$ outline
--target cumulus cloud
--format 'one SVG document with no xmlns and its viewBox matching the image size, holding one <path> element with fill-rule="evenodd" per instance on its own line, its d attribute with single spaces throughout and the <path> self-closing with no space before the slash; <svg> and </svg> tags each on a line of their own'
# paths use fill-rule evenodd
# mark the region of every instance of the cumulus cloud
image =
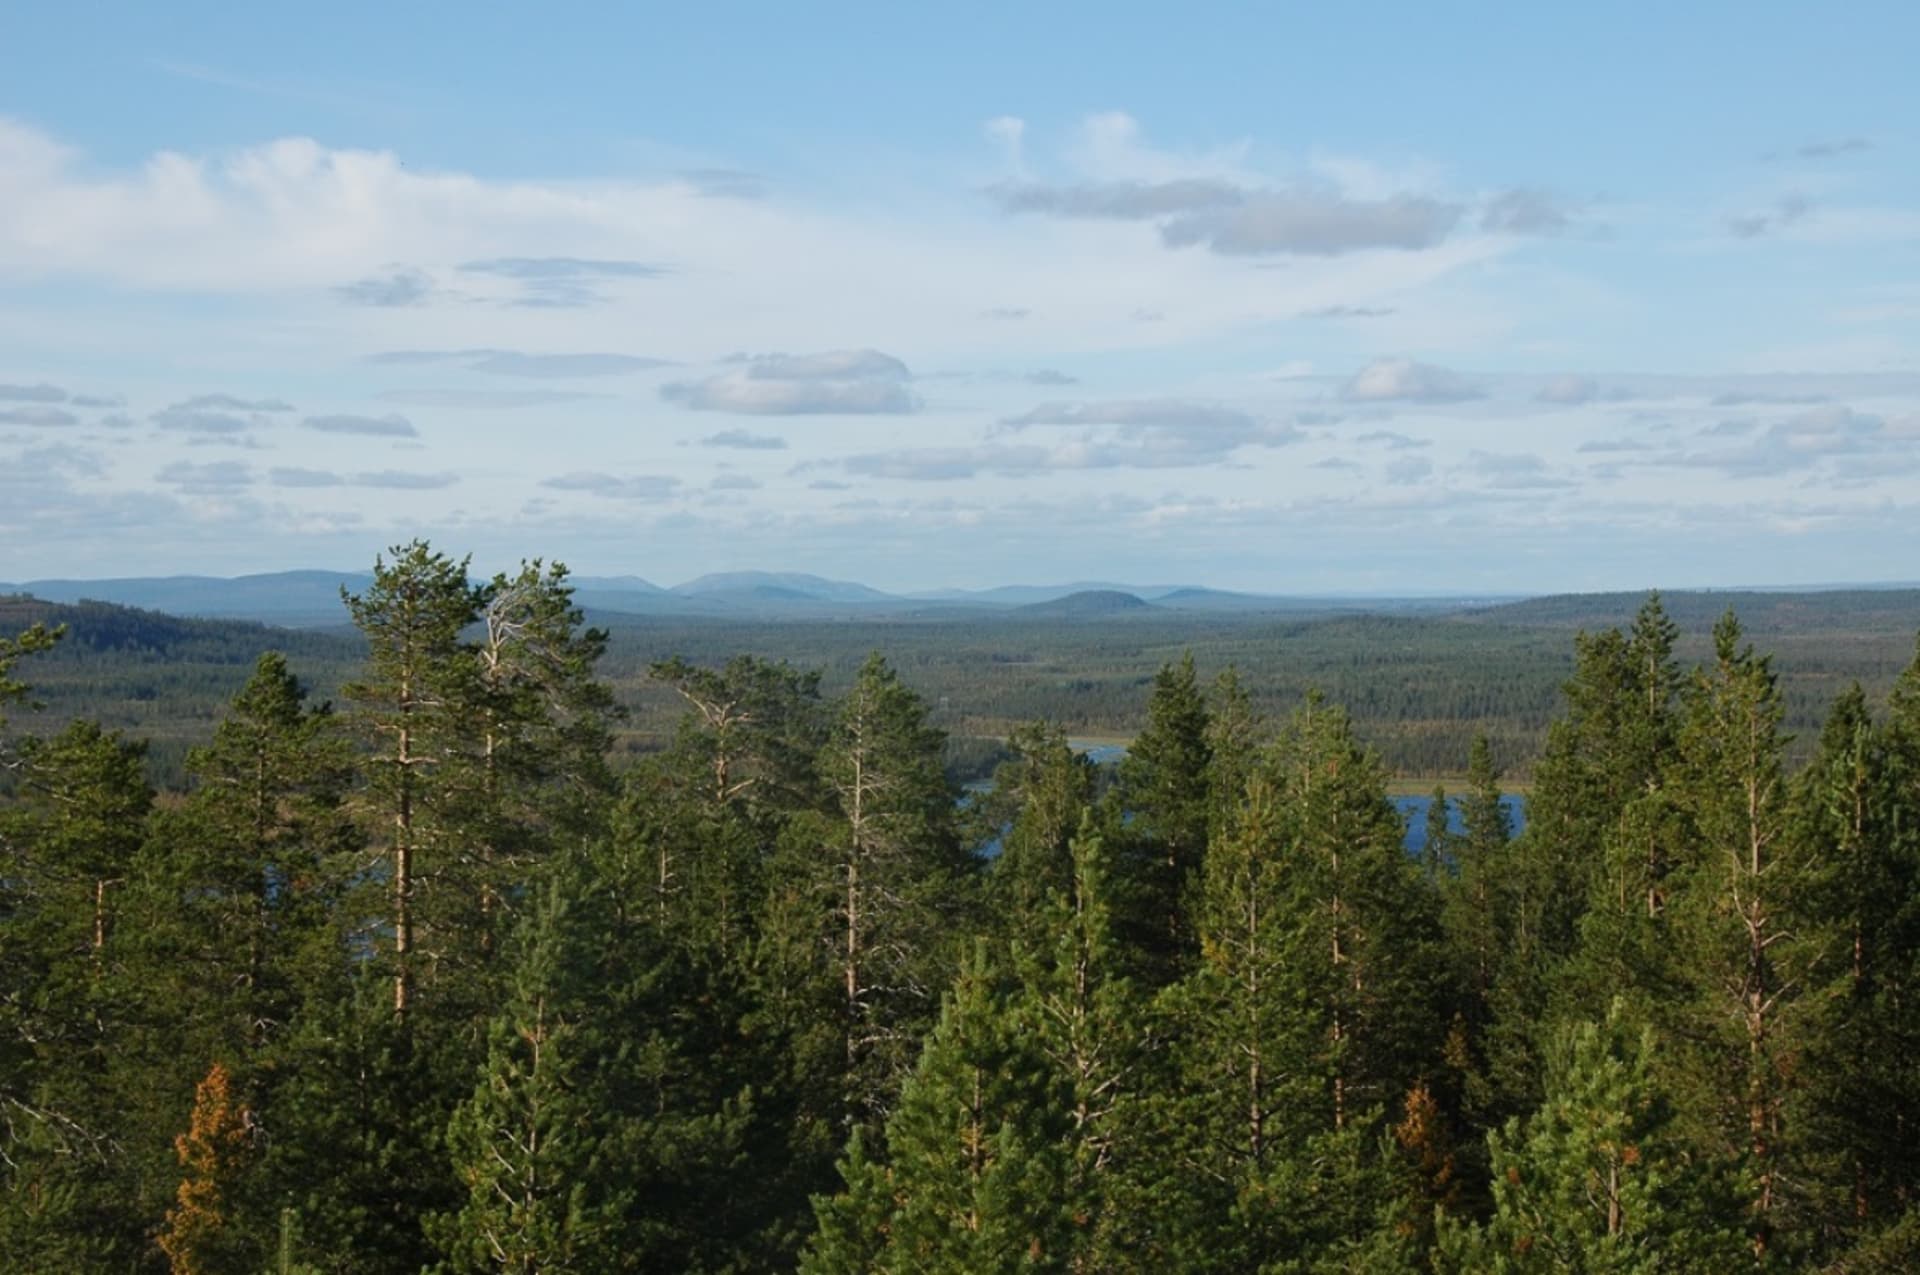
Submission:
<svg viewBox="0 0 1920 1275">
<path fill-rule="evenodd" d="M 980 318 L 999 321 L 1017 321 L 1031 317 L 1032 312 L 1029 308 L 1013 307 L 993 307 L 980 312 Z"/>
<path fill-rule="evenodd" d="M 903 361 L 870 348 L 798 355 L 735 356 L 731 369 L 703 380 L 670 383 L 660 388 L 661 397 L 691 409 L 767 415 L 836 414 L 907 414 L 919 405 L 907 383 L 911 375 Z"/>
<path fill-rule="evenodd" d="M 388 470 L 343 474 L 333 471 L 294 467 L 275 467 L 268 472 L 272 485 L 289 488 L 318 488 L 359 487 L 380 489 L 425 490 L 449 487 L 459 482 L 457 475 L 449 472 L 428 473 Z"/>
<path fill-rule="evenodd" d="M 293 488 L 313 488 L 336 487 L 345 484 L 343 477 L 335 472 L 296 467 L 274 467 L 269 472 L 269 478 L 274 486 Z"/>
<path fill-rule="evenodd" d="M 759 490 L 762 485 L 759 481 L 749 476 L 740 474 L 721 474 L 712 479 L 709 485 L 712 490 L 721 491 L 736 491 Z"/>
<path fill-rule="evenodd" d="M 178 460 L 156 473 L 156 481 L 190 494 L 226 494 L 250 485 L 254 479 L 250 466 L 238 461 L 223 461 L 200 464 Z"/>
<path fill-rule="evenodd" d="M 1460 217 L 1461 206 L 1424 197 L 1400 196 L 1384 200 L 1355 200 L 1321 192 L 1305 190 L 1259 194 L 1234 207 L 1185 214 L 1162 226 L 1162 239 L 1170 248 L 1203 244 L 1216 253 L 1231 256 L 1281 254 L 1331 256 L 1377 248 L 1416 250 L 1432 247 L 1446 237 Z"/>
<path fill-rule="evenodd" d="M 261 415 L 242 416 L 231 412 L 193 409 L 182 405 L 169 408 L 154 414 L 150 419 L 158 428 L 204 437 L 238 438 L 267 423 L 267 418 Z"/>
<path fill-rule="evenodd" d="M 1815 210 L 1812 201 L 1804 195 L 1796 193 L 1781 198 L 1769 209 L 1763 212 L 1729 216 L 1725 223 L 1729 233 L 1737 238 L 1750 239 L 1772 234 L 1804 221 Z"/>
<path fill-rule="evenodd" d="M 1900 459 L 1911 454 L 1915 441 L 1903 430 L 1888 430 L 1885 419 L 1837 404 L 1814 408 L 1775 423 L 1741 446 L 1679 455 L 1671 462 L 1680 466 L 1709 469 L 1734 478 L 1756 478 L 1809 470 L 1832 458 L 1869 456 Z M 1733 430 L 1715 429 L 1716 434 L 1734 434 Z"/>
<path fill-rule="evenodd" d="M 70 397 L 65 389 L 48 384 L 42 383 L 33 385 L 0 384 L 0 402 L 51 403 L 63 403 Z"/>
<path fill-rule="evenodd" d="M 395 414 L 379 417 L 346 414 L 307 416 L 302 423 L 305 428 L 325 433 L 387 437 L 417 437 L 417 430 L 405 417 Z"/>
<path fill-rule="evenodd" d="M 0 425 L 39 427 L 65 427 L 79 424 L 79 418 L 72 413 L 62 408 L 38 405 L 0 408 Z"/>
<path fill-rule="evenodd" d="M 699 439 L 700 446 L 749 450 L 781 450 L 787 447 L 787 441 L 781 436 L 756 434 L 743 429 L 729 429 Z"/>
<path fill-rule="evenodd" d="M 1003 212 L 1080 219 L 1158 221 L 1163 242 L 1172 249 L 1201 244 L 1222 255 L 1286 255 L 1331 256 L 1377 248 L 1416 250 L 1433 246 L 1450 234 L 1462 211 L 1461 205 L 1407 193 L 1383 199 L 1359 199 L 1318 187 L 1256 188 L 1216 178 L 1184 178 L 1157 182 L 1132 181 L 1080 184 L 1008 182 L 991 187 L 988 192 Z"/>
<path fill-rule="evenodd" d="M 1365 443 L 1378 443 L 1392 450 L 1402 450 L 1431 447 L 1431 440 L 1419 439 L 1396 432 L 1380 430 L 1357 435 L 1357 441 Z"/>
<path fill-rule="evenodd" d="M 433 278 L 424 271 L 414 268 L 398 267 L 385 274 L 369 277 L 334 287 L 333 292 L 338 299 L 349 304 L 379 308 L 404 308 L 424 304 L 434 293 Z"/>
<path fill-rule="evenodd" d="M 551 257 L 507 257 L 469 261 L 457 267 L 461 272 L 509 280 L 518 285 L 518 293 L 507 301 L 508 305 L 531 308 L 580 308 L 604 303 L 610 299 L 602 287 L 614 281 L 658 278 L 670 273 L 666 267 L 644 261 Z"/>
<path fill-rule="evenodd" d="M 1469 454 L 1468 469 L 1483 479 L 1488 487 L 1517 490 L 1566 488 L 1575 485 L 1569 480 L 1552 476 L 1546 461 L 1538 455 L 1492 453 L 1476 450 Z"/>
<path fill-rule="evenodd" d="M 1407 402 L 1433 404 L 1461 402 L 1486 397 L 1483 389 L 1457 373 L 1441 367 L 1403 358 L 1380 359 L 1362 369 L 1344 386 L 1343 397 L 1356 402 Z"/>
<path fill-rule="evenodd" d="M 116 408 L 124 406 L 125 399 L 117 395 L 93 395 L 75 394 L 71 400 L 72 406 L 84 408 Z"/>
<path fill-rule="evenodd" d="M 9 463 L 15 477 L 49 476 L 89 478 L 103 477 L 108 472 L 101 453 L 70 445 L 51 445 L 24 449 Z"/>
<path fill-rule="evenodd" d="M 543 481 L 542 485 L 553 490 L 586 492 L 604 498 L 638 502 L 656 502 L 670 498 L 680 490 L 681 482 L 677 477 L 661 475 L 618 476 L 604 471 L 575 471 Z"/>
<path fill-rule="evenodd" d="M 1563 205 L 1551 194 L 1543 190 L 1528 188 L 1514 188 L 1503 192 L 1488 201 L 1482 210 L 1480 225 L 1483 230 L 1507 234 L 1548 236 L 1562 233 L 1572 227 L 1572 218 Z"/>
<path fill-rule="evenodd" d="M 1078 384 L 1078 378 L 1053 369 L 1041 369 L 1027 373 L 1023 378 L 1027 383 L 1039 386 L 1062 386 Z"/>
<path fill-rule="evenodd" d="M 1590 440 L 1581 444 L 1576 450 L 1583 454 L 1600 454 L 1642 452 L 1651 450 L 1651 445 L 1643 440 L 1623 437 L 1619 438 Z"/>
<path fill-rule="evenodd" d="M 267 413 L 288 412 L 294 410 L 291 404 L 277 398 L 257 399 L 250 400 L 223 393 L 216 393 L 196 396 L 171 405 L 166 411 L 225 411 Z"/>
</svg>

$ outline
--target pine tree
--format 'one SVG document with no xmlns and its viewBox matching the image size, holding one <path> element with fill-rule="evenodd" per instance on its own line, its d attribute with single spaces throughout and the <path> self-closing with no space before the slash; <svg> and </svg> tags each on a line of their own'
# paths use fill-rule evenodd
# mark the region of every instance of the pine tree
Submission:
<svg viewBox="0 0 1920 1275">
<path fill-rule="evenodd" d="M 1072 843 L 1093 793 L 1093 768 L 1083 755 L 1073 752 L 1062 729 L 1042 722 L 1015 729 L 1008 741 L 1016 756 L 997 770 L 993 790 L 985 805 L 988 822 L 1005 827 L 1001 850 L 992 867 L 991 886 L 997 915 L 1015 926 L 1035 918 L 1052 897 L 1071 891 L 1074 873 Z"/>
<path fill-rule="evenodd" d="M 1874 727 L 1862 688 L 1855 684 L 1837 698 L 1811 761 L 1795 782 L 1792 836 L 1800 856 L 1810 863 L 1808 921 L 1820 933 L 1822 961 L 1810 974 L 1804 1114 L 1827 1191 L 1819 1204 L 1827 1230 L 1868 1233 L 1904 1207 L 1920 1186 L 1920 1083 L 1907 1061 L 1910 1044 L 1920 1033 L 1920 847 L 1912 830 L 1915 807 L 1902 801 L 1900 774 L 1912 761 L 1901 756 L 1899 719 L 1885 731 Z"/>
<path fill-rule="evenodd" d="M 472 641 L 474 703 L 463 708 L 461 729 L 479 736 L 468 747 L 475 757 L 474 792 L 452 813 L 463 852 L 461 893 L 473 915 L 467 925 L 484 956 L 492 950 L 514 893 L 532 865 L 554 850 L 556 840 L 573 842 L 599 823 L 614 790 L 605 759 L 616 709 L 609 688 L 595 679 L 595 668 L 605 649 L 606 633 L 584 628 L 564 564 L 523 563 L 516 575 L 497 574 L 481 593 L 478 636 Z"/>
<path fill-rule="evenodd" d="M 1545 1100 L 1539 1111 L 1491 1136 L 1494 1214 L 1482 1227 L 1441 1216 L 1440 1269 L 1463 1272 L 1690 1272 L 1713 1275 L 1747 1266 L 1740 1202 L 1724 1172 L 1692 1158 L 1669 1098 L 1656 1079 L 1657 1042 L 1651 1030 L 1633 1027 L 1617 1004 L 1604 1023 L 1584 1023 L 1564 1030 L 1549 1058 Z"/>
<path fill-rule="evenodd" d="M 403 1018 L 412 1007 L 417 976 L 422 884 L 454 866 L 450 861 L 465 848 L 450 842 L 453 796 L 470 787 L 474 759 L 460 713 L 474 703 L 477 673 L 473 652 L 461 634 L 481 617 L 489 593 L 468 583 L 468 559 L 454 560 L 418 540 L 392 549 L 392 562 L 376 559 L 373 582 L 364 595 L 342 594 L 354 622 L 369 642 L 365 676 L 342 690 L 358 707 L 357 720 L 375 749 L 368 761 L 368 817 L 385 841 L 385 879 L 389 902 L 385 925 L 391 945 L 394 1013 Z"/>
<path fill-rule="evenodd" d="M 150 1203 L 135 1173 L 138 1155 L 151 1141 L 157 1156 L 164 1135 L 147 1126 L 148 1103 L 133 1111 L 144 1079 L 129 1057 L 129 1041 L 139 1019 L 138 981 L 124 968 L 131 937 L 122 925 L 124 897 L 142 844 L 153 796 L 144 774 L 144 749 L 88 721 L 76 721 L 51 739 L 28 741 L 19 754 L 20 797 L 13 810 L 0 810 L 0 902 L 0 1191 L 9 1202 L 0 1218 L 42 1238 L 50 1252 L 93 1253 L 103 1261 L 124 1260 L 139 1249 Z M 63 1229 L 88 1239 L 67 1240 L 52 1233 Z"/>
<path fill-rule="evenodd" d="M 910 1063 L 951 959 L 942 948 L 963 908 L 969 859 L 959 847 L 954 824 L 954 800 L 943 771 L 944 738 L 926 722 L 925 705 L 877 654 L 866 662 L 843 701 L 820 759 L 821 775 L 837 802 L 838 814 L 819 829 L 825 857 L 813 860 L 813 875 L 831 899 L 832 930 L 826 936 L 842 995 L 845 1101 L 855 1123 L 884 1114 Z"/>
<path fill-rule="evenodd" d="M 619 1217 L 635 1205 L 618 1169 L 606 1162 L 600 1143 L 617 1126 L 595 1075 L 605 1044 L 597 1039 L 590 1006 L 595 981 L 558 885 L 549 886 L 514 968 L 510 1000 L 489 1026 L 486 1062 L 472 1096 L 454 1114 L 446 1140 L 467 1198 L 460 1210 L 429 1227 L 448 1256 L 447 1270 L 524 1272 L 621 1270 Z"/>
<path fill-rule="evenodd" d="M 727 961 L 748 963 L 768 861 L 792 817 L 803 811 L 818 812 L 828 804 L 814 764 L 828 724 L 819 695 L 819 674 L 740 655 L 716 671 L 675 659 L 651 665 L 649 676 L 672 687 L 688 705 L 669 749 L 628 772 L 614 825 L 614 847 L 633 860 L 630 871 L 637 884 L 642 874 L 659 923 L 692 949 L 710 951 Z"/>
<path fill-rule="evenodd" d="M 202 1051 L 238 1059 L 289 1023 L 311 966 L 338 958 L 331 913 L 361 843 L 343 806 L 353 761 L 328 705 L 308 706 L 305 690 L 277 651 L 263 654 L 208 745 L 189 754 L 187 769 L 198 785 L 184 805 L 160 815 L 141 865 L 138 900 L 151 976 L 172 985 L 170 1000 L 189 1006 L 188 1022 L 173 1023 L 171 1050 L 178 1054 L 179 1032 L 190 1030 L 203 1038 Z M 203 994 L 209 986 L 223 989 L 218 997 Z"/>
<path fill-rule="evenodd" d="M 1128 1115 L 1138 1087 L 1138 1028 L 1145 1008 L 1126 972 L 1114 929 L 1112 871 L 1103 839 L 1088 810 L 1071 845 L 1072 880 L 1034 913 L 1033 946 L 1015 950 L 1020 984 L 1018 1008 L 1033 1039 L 1058 1078 L 1071 1121 L 1068 1131 L 1068 1175 L 1060 1198 L 1075 1227 L 1065 1266 L 1075 1272 L 1113 1269 L 1128 1226 L 1110 1210 L 1119 1163 L 1158 1151 L 1128 1143 Z"/>
<path fill-rule="evenodd" d="M 1160 981 L 1169 980 L 1189 963 L 1194 943 L 1193 928 L 1187 913 L 1187 896 L 1205 854 L 1211 808 L 1209 715 L 1190 653 L 1177 664 L 1162 665 L 1147 705 L 1147 720 L 1120 764 L 1116 797 L 1129 822 L 1127 868 L 1136 902 L 1130 924 L 1133 942 L 1157 961 Z"/>
<path fill-rule="evenodd" d="M 1488 1033 L 1488 1067 L 1495 1110 L 1520 1111 L 1537 1102 L 1542 1065 L 1541 1027 L 1553 1017 L 1550 1006 L 1557 991 L 1564 996 L 1565 965 L 1582 943 L 1582 921 L 1599 891 L 1629 880 L 1645 892 L 1642 902 L 1656 913 L 1664 907 L 1663 882 L 1672 868 L 1666 821 L 1659 817 L 1670 771 L 1678 764 L 1675 700 L 1682 677 L 1672 655 L 1678 633 L 1656 593 L 1650 594 L 1626 635 L 1615 629 L 1576 636 L 1574 673 L 1564 687 L 1567 714 L 1550 727 L 1543 755 L 1535 766 L 1526 830 L 1513 846 L 1505 891 L 1508 910 L 1504 948 L 1494 990 L 1495 1016 Z M 1637 855 L 1640 863 L 1627 871 L 1627 861 Z M 1641 815 L 1627 813 L 1638 802 Z"/>
<path fill-rule="evenodd" d="M 1034 1046 L 982 944 L 958 981 L 886 1128 L 887 1167 L 877 1172 L 856 1142 L 845 1165 L 846 1198 L 821 1202 L 823 1241 L 800 1266 L 809 1275 L 874 1271 L 970 1273 L 1062 1268 L 1073 1243 L 1073 1221 L 1066 1197 L 1070 1174 L 1068 1101 L 1059 1075 Z"/>
<path fill-rule="evenodd" d="M 1787 1173 L 1796 1132 L 1788 1127 L 1813 944 L 1799 917 L 1811 865 L 1788 838 L 1781 700 L 1770 661 L 1742 643 L 1738 622 L 1729 611 L 1715 627 L 1714 664 L 1699 673 L 1690 689 L 1681 741 L 1680 792 L 1697 839 L 1683 889 L 1673 902 L 1694 998 L 1695 1033 L 1685 1056 L 1691 1068 L 1696 1108 L 1727 1152 L 1743 1157 L 1752 1170 L 1752 1222 L 1755 1250 L 1764 1256 L 1790 1204 Z"/>
<path fill-rule="evenodd" d="M 22 658 L 51 649 L 65 633 L 64 625 L 50 630 L 43 625 L 37 624 L 12 637 L 0 637 L 0 709 L 4 709 L 8 703 L 23 700 L 29 691 L 25 684 L 13 679 L 11 675 L 14 665 Z M 0 713 L 0 727 L 4 727 L 6 721 L 4 713 Z"/>
<path fill-rule="evenodd" d="M 1208 696 L 1205 740 L 1207 745 L 1208 843 L 1223 835 L 1232 825 L 1240 802 L 1267 736 L 1267 725 L 1255 708 L 1235 668 L 1230 666 L 1218 675 Z"/>
</svg>

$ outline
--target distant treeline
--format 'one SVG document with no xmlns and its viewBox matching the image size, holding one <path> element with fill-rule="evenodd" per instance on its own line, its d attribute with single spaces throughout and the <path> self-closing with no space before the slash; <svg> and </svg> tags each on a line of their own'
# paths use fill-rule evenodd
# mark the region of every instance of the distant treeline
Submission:
<svg viewBox="0 0 1920 1275">
<path fill-rule="evenodd" d="M 1283 706 L 1229 660 L 1213 678 L 1176 654 L 1136 687 L 1138 731 L 1115 771 L 1094 767 L 1053 720 L 1008 731 L 989 790 L 960 802 L 941 707 L 913 684 L 939 663 L 919 636 L 832 672 L 746 650 L 715 659 L 663 654 L 643 670 L 677 723 L 644 757 L 621 757 L 607 634 L 585 625 L 562 570 L 536 562 L 487 582 L 422 542 L 398 547 L 350 602 L 359 653 L 321 705 L 287 653 L 260 654 L 165 801 L 147 779 L 144 741 L 83 717 L 7 743 L 0 811 L 0 1270 L 182 1273 L 495 1271 L 884 1272 L 1894 1272 L 1920 1263 L 1920 657 L 1882 695 L 1842 688 L 1798 764 L 1788 761 L 1782 681 L 1730 612 L 1690 641 L 1653 597 L 1627 623 L 1574 636 L 1517 836 L 1502 803 L 1501 759 L 1483 736 L 1469 743 L 1458 831 L 1437 811 L 1420 856 L 1406 853 L 1384 763 L 1337 700 L 1306 692 Z M 17 610 L 0 638 L 0 709 L 14 709 L 65 662 L 193 656 L 204 670 L 248 632 L 121 615 L 62 633 Z M 1362 623 L 1335 644 L 1396 703 L 1429 654 L 1363 654 L 1353 636 L 1432 631 Z M 1099 648 L 1090 663 L 1108 669 L 1159 651 Z"/>
<path fill-rule="evenodd" d="M 1510 777 L 1526 781 L 1572 664 L 1568 627 L 1607 628 L 1629 621 L 1638 601 L 1620 594 L 1540 599 L 1458 616 L 1347 616 L 1292 620 L 1265 616 L 1155 615 L 1058 623 L 1016 619 L 745 622 L 599 615 L 609 638 L 600 673 L 628 714 L 614 731 L 617 754 L 630 759 L 664 747 L 672 736 L 679 702 L 646 675 L 650 663 L 674 655 L 713 664 L 742 651 L 819 670 L 829 693 L 844 689 L 869 653 L 881 649 L 932 706 L 936 721 L 955 741 L 956 776 L 978 778 L 978 762 L 1020 722 L 1044 718 L 1081 737 L 1126 739 L 1143 726 L 1144 693 L 1159 666 L 1190 652 L 1203 669 L 1236 668 L 1261 711 L 1280 715 L 1312 688 L 1347 707 L 1360 733 L 1399 778 L 1463 775 L 1472 738 L 1484 734 Z M 83 715 L 147 738 L 151 774 L 163 790 L 183 787 L 186 749 L 208 740 L 214 721 L 260 652 L 284 649 L 319 698 L 332 698 L 364 655 L 358 632 L 275 629 L 241 622 L 189 620 L 97 604 L 68 607 L 0 597 L 0 631 L 15 631 L 36 620 L 68 624 L 69 640 L 40 661 L 36 692 L 53 719 Z M 1807 757 L 1827 706 L 1851 680 L 1882 696 L 1907 658 L 1910 635 L 1920 626 L 1920 593 L 1890 590 L 1807 594 L 1735 593 L 1743 618 L 1751 607 L 1780 662 L 1792 759 Z M 1705 657 L 1712 620 L 1728 606 L 1720 594 L 1682 594 L 1672 604 L 1692 630 L 1679 649 L 1687 661 Z"/>
</svg>

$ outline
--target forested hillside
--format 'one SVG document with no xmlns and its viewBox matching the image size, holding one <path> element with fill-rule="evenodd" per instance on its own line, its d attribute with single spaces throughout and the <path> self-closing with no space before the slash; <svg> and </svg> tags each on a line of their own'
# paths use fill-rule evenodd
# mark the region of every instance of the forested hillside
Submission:
<svg viewBox="0 0 1920 1275">
<path fill-rule="evenodd" d="M 1282 716 L 1311 688 L 1341 704 L 1402 786 L 1464 775 L 1471 739 L 1485 734 L 1498 762 L 1516 783 L 1527 783 L 1572 664 L 1574 628 L 1601 629 L 1629 622 L 1640 600 L 1619 594 L 1531 602 L 1455 615 L 1341 615 L 1305 617 L 1129 611 L 1117 614 L 754 621 L 587 612 L 609 635 L 599 670 L 626 714 L 613 728 L 616 755 L 629 760 L 669 745 L 683 702 L 648 674 L 652 663 L 676 656 L 714 665 L 744 652 L 821 671 L 823 694 L 843 693 L 868 655 L 879 649 L 928 702 L 934 721 L 953 740 L 955 774 L 969 779 L 1019 723 L 1044 717 L 1081 739 L 1126 740 L 1142 728 L 1148 688 L 1158 667 L 1190 653 L 1205 672 L 1236 666 L 1260 712 Z M 38 661 L 35 690 L 51 718 L 86 716 L 149 740 L 148 771 L 162 790 L 184 787 L 186 751 L 210 740 L 213 725 L 261 652 L 286 651 L 317 700 L 333 699 L 365 654 L 357 631 L 272 628 L 244 622 L 191 620 L 99 604 L 63 606 L 0 596 L 0 633 L 34 622 L 66 623 L 70 638 Z M 1756 609 L 1765 644 L 1778 656 L 1792 759 L 1805 760 L 1833 698 L 1853 680 L 1882 697 L 1908 659 L 1920 616 L 1920 594 L 1884 592 L 1735 595 L 1742 616 Z M 1728 605 L 1718 594 L 1680 594 L 1668 608 L 1685 619 L 1678 654 L 1687 663 L 1709 656 L 1711 623 Z"/>
<path fill-rule="evenodd" d="M 1572 636 L 1517 837 L 1501 804 L 1502 756 L 1482 738 L 1469 749 L 1460 833 L 1436 825 L 1421 858 L 1406 854 L 1384 764 L 1341 701 L 1368 681 L 1358 666 L 1323 695 L 1263 681 L 1257 660 L 1166 658 L 1137 694 L 1138 732 L 1116 774 L 1092 766 L 1045 713 L 1011 730 L 992 790 L 963 802 L 946 769 L 945 711 L 919 685 L 924 638 L 832 674 L 752 651 L 660 653 L 645 672 L 679 719 L 664 748 L 624 758 L 606 634 L 585 626 L 562 569 L 535 562 L 487 582 L 422 542 L 396 548 L 349 603 L 361 652 L 322 706 L 297 651 L 261 655 L 166 799 L 151 787 L 139 737 L 84 718 L 34 721 L 20 706 L 80 646 L 21 611 L 0 642 L 9 795 L 0 804 L 0 1270 L 33 1272 L 488 1271 L 1124 1272 L 1901 1271 L 1920 1257 L 1920 658 L 1882 695 L 1847 686 L 1831 697 L 1804 764 L 1789 762 L 1781 678 L 1731 613 L 1687 637 L 1653 597 L 1626 624 Z M 111 651 L 186 650 L 209 631 L 148 618 Z M 1384 699 L 1413 693 L 1388 658 L 1369 662 Z"/>
</svg>

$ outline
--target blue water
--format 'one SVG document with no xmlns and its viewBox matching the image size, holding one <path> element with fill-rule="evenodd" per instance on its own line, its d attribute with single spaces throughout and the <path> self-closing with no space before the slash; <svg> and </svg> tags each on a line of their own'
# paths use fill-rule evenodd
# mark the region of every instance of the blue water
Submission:
<svg viewBox="0 0 1920 1275">
<path fill-rule="evenodd" d="M 1431 802 L 1430 796 L 1403 796 L 1391 798 L 1406 822 L 1405 844 L 1409 853 L 1418 854 L 1426 847 L 1426 823 Z M 1503 795 L 1502 802 L 1508 814 L 1512 832 L 1517 835 L 1525 823 L 1525 802 L 1522 796 L 1515 794 Z M 1460 834 L 1465 832 L 1458 798 L 1448 797 L 1448 824 L 1450 831 Z"/>
</svg>

